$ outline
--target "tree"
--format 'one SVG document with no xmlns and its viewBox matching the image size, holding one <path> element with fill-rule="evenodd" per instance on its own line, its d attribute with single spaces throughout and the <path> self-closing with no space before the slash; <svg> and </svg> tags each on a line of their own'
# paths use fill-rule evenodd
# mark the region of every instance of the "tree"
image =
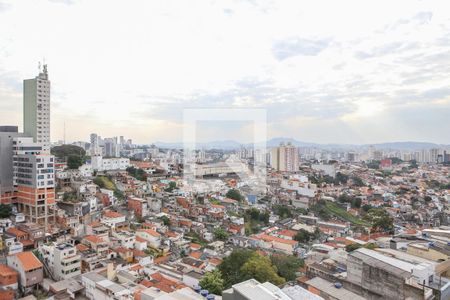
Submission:
<svg viewBox="0 0 450 300">
<path fill-rule="evenodd" d="M 290 208 L 284 205 L 276 205 L 272 207 L 274 208 L 273 209 L 274 213 L 278 215 L 279 217 L 283 219 L 284 218 L 288 218 L 292 217 L 292 212 Z"/>
<path fill-rule="evenodd" d="M 346 184 L 349 178 L 348 175 L 346 175 L 340 172 L 337 172 L 335 179 L 335 183 L 338 184 Z"/>
<path fill-rule="evenodd" d="M 170 226 L 171 222 L 169 218 L 168 217 L 164 215 L 165 216 L 162 216 L 158 219 L 162 220 L 164 225 L 166 226 Z"/>
<path fill-rule="evenodd" d="M 309 242 L 311 238 L 311 234 L 307 231 L 304 229 L 300 229 L 294 237 L 294 241 L 295 240 L 301 243 L 305 243 Z"/>
<path fill-rule="evenodd" d="M 243 197 L 239 191 L 240 190 L 235 189 L 231 189 L 226 193 L 226 197 L 239 201 L 242 201 L 243 199 Z"/>
<path fill-rule="evenodd" d="M 83 160 L 81 156 L 72 154 L 70 156 L 69 154 L 67 161 L 67 165 L 69 169 L 77 169 L 83 164 Z"/>
<path fill-rule="evenodd" d="M 371 208 L 364 217 L 364 219 L 365 219 L 372 224 L 372 229 L 376 231 L 380 230 L 383 231 L 387 232 L 391 232 L 394 230 L 393 219 L 385 209 L 381 208 Z"/>
<path fill-rule="evenodd" d="M 12 209 L 11 205 L 7 204 L 0 204 L 0 218 L 7 218 L 11 215 Z"/>
<path fill-rule="evenodd" d="M 224 281 L 224 288 L 228 288 L 237 283 L 253 278 L 261 282 L 265 282 L 268 281 L 276 285 L 284 284 L 285 279 L 278 274 L 279 271 L 277 267 L 270 259 L 259 254 L 256 251 L 243 249 L 236 249 L 227 257 L 225 257 L 222 263 L 218 267 Z M 292 259 L 285 259 L 283 258 L 276 262 L 282 265 L 292 263 Z M 293 270 L 288 270 L 288 273 Z"/>
<path fill-rule="evenodd" d="M 228 234 L 223 228 L 220 227 L 214 230 L 214 236 L 216 239 L 224 241 L 227 240 L 229 235 Z"/>
<path fill-rule="evenodd" d="M 365 186 L 364 182 L 361 178 L 357 176 L 353 176 L 352 178 L 353 184 L 354 186 L 361 187 Z"/>
<path fill-rule="evenodd" d="M 361 245 L 357 243 L 352 243 L 354 244 L 350 244 L 346 246 L 345 245 L 345 249 L 347 252 L 351 252 L 357 249 L 361 248 Z"/>
<path fill-rule="evenodd" d="M 299 268 L 304 266 L 304 261 L 294 256 L 291 256 L 282 254 L 280 255 L 272 255 L 271 260 L 272 264 L 276 267 L 278 271 L 278 275 L 282 277 L 287 281 L 293 281 L 297 278 L 297 274 L 296 274 L 299 269 Z"/>
<path fill-rule="evenodd" d="M 146 181 L 147 179 L 147 173 L 142 169 L 131 166 L 132 167 L 129 167 L 125 170 L 130 174 L 128 175 L 132 176 L 138 180 L 142 181 Z"/>
<path fill-rule="evenodd" d="M 365 204 L 361 207 L 364 212 L 367 212 L 373 207 L 369 204 Z"/>
<path fill-rule="evenodd" d="M 410 163 L 409 168 L 412 169 L 417 169 L 418 167 L 417 161 L 415 160 L 414 160 L 410 161 Z"/>
<path fill-rule="evenodd" d="M 242 282 L 244 279 L 244 275 L 240 270 L 243 265 L 253 256 L 255 252 L 251 250 L 241 249 L 235 249 L 229 256 L 224 258 L 222 262 L 218 267 L 218 268 L 221 273 L 224 280 L 224 287 L 227 288 L 231 287 L 234 283 Z"/>
<path fill-rule="evenodd" d="M 351 206 L 354 208 L 358 208 L 358 210 L 361 206 L 362 202 L 361 198 L 354 198 L 351 204 Z"/>
<path fill-rule="evenodd" d="M 376 248 L 376 245 L 372 243 L 368 243 L 363 245 L 355 243 L 354 244 L 350 244 L 346 246 L 345 247 L 345 248 L 347 252 L 351 252 L 355 250 L 360 248 L 364 248 L 372 250 Z"/>
<path fill-rule="evenodd" d="M 125 196 L 123 192 L 117 189 L 114 190 L 114 195 L 117 199 L 121 201 L 125 199 Z"/>
<path fill-rule="evenodd" d="M 367 162 L 367 167 L 370 169 L 379 169 L 380 167 L 380 161 L 378 160 L 374 160 L 372 161 L 368 163 Z"/>
<path fill-rule="evenodd" d="M 211 272 L 207 272 L 201 279 L 199 283 L 199 284 L 203 290 L 204 289 L 208 290 L 211 294 L 221 295 L 222 292 L 224 288 L 224 281 L 220 272 L 216 269 Z"/>
<path fill-rule="evenodd" d="M 246 279 L 254 278 L 260 282 L 270 282 L 275 285 L 280 285 L 285 283 L 285 279 L 281 277 L 277 273 L 278 271 L 276 267 L 272 265 L 270 259 L 255 253 L 241 268 L 240 270 L 244 275 Z"/>
<path fill-rule="evenodd" d="M 60 146 L 56 146 L 51 148 L 51 154 L 60 159 L 64 159 L 69 156 L 72 155 L 78 156 L 82 158 L 84 157 L 86 153 L 84 149 L 78 146 L 74 145 L 62 145 Z"/>
<path fill-rule="evenodd" d="M 169 183 L 169 187 L 164 190 L 167 192 L 172 192 L 176 187 L 176 182 L 172 181 L 170 182 Z"/>
</svg>

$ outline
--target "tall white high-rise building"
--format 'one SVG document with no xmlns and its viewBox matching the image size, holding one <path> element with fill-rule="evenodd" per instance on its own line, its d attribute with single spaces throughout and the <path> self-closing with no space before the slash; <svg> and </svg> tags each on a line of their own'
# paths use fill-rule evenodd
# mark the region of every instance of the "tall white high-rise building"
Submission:
<svg viewBox="0 0 450 300">
<path fill-rule="evenodd" d="M 99 144 L 99 137 L 97 134 L 93 133 L 90 136 L 90 148 L 91 156 L 101 155 Z"/>
<path fill-rule="evenodd" d="M 24 80 L 24 91 L 23 95 L 24 99 L 24 133 L 29 136 L 33 137 L 33 141 L 43 145 L 43 149 L 44 153 L 50 153 L 50 82 L 48 76 L 47 65 L 44 65 L 42 70 L 36 78 Z"/>
<path fill-rule="evenodd" d="M 272 149 L 270 153 L 270 163 L 273 168 L 279 171 L 286 172 L 295 172 L 299 170 L 299 155 L 298 148 L 289 143 L 286 145 L 282 143 L 279 147 Z"/>
</svg>

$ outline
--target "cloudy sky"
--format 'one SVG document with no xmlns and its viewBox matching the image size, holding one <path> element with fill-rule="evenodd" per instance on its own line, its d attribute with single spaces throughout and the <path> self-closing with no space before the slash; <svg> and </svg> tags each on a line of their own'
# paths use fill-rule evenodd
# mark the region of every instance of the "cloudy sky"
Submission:
<svg viewBox="0 0 450 300">
<path fill-rule="evenodd" d="M 390 141 L 422 141 L 450 143 L 450 3 L 446 1 L 256 1 L 183 1 L 98 1 L 92 0 L 40 1 L 0 1 L 0 124 L 22 124 L 22 79 L 36 76 L 39 61 L 46 60 L 52 83 L 52 140 L 63 138 L 63 124 L 65 120 L 67 140 L 87 140 L 90 133 L 95 132 L 105 137 L 123 135 L 143 144 L 158 141 L 179 141 L 182 136 L 182 116 L 184 108 L 267 108 L 268 137 L 291 137 L 305 141 L 324 143 L 370 143 Z M 205 139 L 217 140 L 234 139 L 239 141 L 250 140 L 247 130 L 239 130 L 238 126 L 207 126 Z"/>
</svg>

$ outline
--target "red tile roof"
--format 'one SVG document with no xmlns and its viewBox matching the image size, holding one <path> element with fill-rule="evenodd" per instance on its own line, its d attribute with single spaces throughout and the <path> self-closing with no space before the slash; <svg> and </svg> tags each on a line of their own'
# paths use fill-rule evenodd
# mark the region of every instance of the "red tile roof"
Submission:
<svg viewBox="0 0 450 300">
<path fill-rule="evenodd" d="M 104 241 L 101 237 L 94 235 L 88 235 L 84 237 L 84 239 L 92 243 L 95 243 L 96 244 L 104 242 Z"/>
<path fill-rule="evenodd" d="M 79 244 L 77 245 L 76 246 L 77 250 L 81 252 L 82 252 L 86 251 L 90 249 L 89 247 L 83 244 Z"/>
<path fill-rule="evenodd" d="M 111 211 L 105 211 L 104 213 L 104 217 L 109 218 L 119 218 L 125 216 L 117 212 Z"/>
<path fill-rule="evenodd" d="M 43 267 L 42 263 L 39 260 L 32 252 L 21 252 L 16 254 L 16 256 L 21 263 L 24 270 L 24 271 L 28 271 L 36 269 L 41 268 Z"/>
<path fill-rule="evenodd" d="M 291 245 L 295 245 L 299 242 L 292 240 L 288 240 L 272 236 L 264 234 L 261 234 L 256 237 L 260 239 L 261 239 L 267 242 L 277 242 Z"/>
<path fill-rule="evenodd" d="M 292 230 L 284 229 L 277 233 L 280 235 L 289 237 L 293 238 L 297 233 L 297 232 Z"/>
<path fill-rule="evenodd" d="M 194 243 L 190 243 L 190 248 L 195 249 L 200 249 L 202 246 L 199 244 Z"/>
<path fill-rule="evenodd" d="M 17 272 L 13 269 L 10 267 L 6 265 L 0 264 L 0 272 L 1 276 L 8 276 L 12 275 L 13 276 L 17 276 Z"/>
<path fill-rule="evenodd" d="M 9 233 L 15 235 L 17 237 L 23 237 L 28 235 L 29 234 L 25 232 L 18 229 L 14 227 L 12 227 L 7 229 L 7 233 Z"/>
<path fill-rule="evenodd" d="M 196 259 L 200 259 L 202 255 L 202 252 L 198 251 L 193 251 L 195 252 L 191 252 L 189 256 L 190 256 Z"/>
<path fill-rule="evenodd" d="M 139 229 L 138 232 L 145 232 L 150 235 L 155 237 L 159 237 L 160 235 L 159 233 L 151 229 Z"/>
</svg>

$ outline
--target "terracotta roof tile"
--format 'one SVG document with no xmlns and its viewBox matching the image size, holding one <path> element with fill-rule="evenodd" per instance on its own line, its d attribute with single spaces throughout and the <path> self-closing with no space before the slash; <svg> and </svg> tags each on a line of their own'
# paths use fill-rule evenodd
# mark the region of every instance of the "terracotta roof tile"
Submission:
<svg viewBox="0 0 450 300">
<path fill-rule="evenodd" d="M 18 229 L 14 227 L 12 227 L 7 229 L 7 233 L 13 234 L 14 235 L 18 237 L 23 237 L 28 235 L 27 233 Z"/>
<path fill-rule="evenodd" d="M 119 218 L 125 216 L 117 212 L 111 211 L 105 211 L 104 213 L 104 217 L 109 218 Z"/>
<path fill-rule="evenodd" d="M 7 276 L 11 275 L 13 276 L 17 276 L 18 273 L 13 269 L 10 267 L 6 265 L 0 264 L 0 274 L 3 276 Z"/>
<path fill-rule="evenodd" d="M 137 231 L 141 232 L 145 232 L 150 235 L 155 237 L 159 237 L 160 235 L 159 233 L 151 229 L 140 229 Z"/>
<path fill-rule="evenodd" d="M 41 268 L 43 267 L 42 263 L 39 260 L 32 252 L 21 252 L 16 254 L 16 256 L 21 263 L 24 270 L 27 271 L 36 269 Z"/>
<path fill-rule="evenodd" d="M 84 237 L 84 239 L 92 243 L 96 243 L 96 244 L 104 242 L 102 238 L 98 236 L 92 235 L 88 235 Z"/>
</svg>

